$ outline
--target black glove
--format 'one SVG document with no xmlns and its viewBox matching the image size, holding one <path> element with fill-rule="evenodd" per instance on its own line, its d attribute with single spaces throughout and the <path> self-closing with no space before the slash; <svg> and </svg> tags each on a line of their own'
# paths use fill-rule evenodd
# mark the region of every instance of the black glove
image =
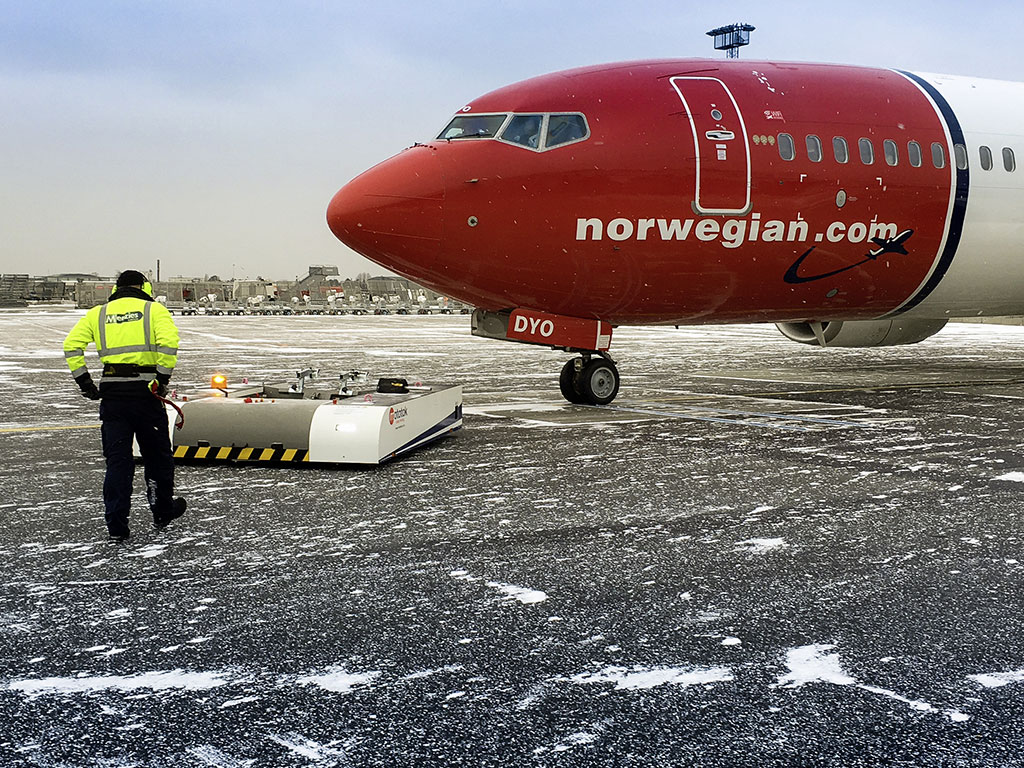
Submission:
<svg viewBox="0 0 1024 768">
<path fill-rule="evenodd" d="M 154 392 L 159 397 L 166 397 L 167 395 L 170 376 L 167 374 L 158 373 L 156 376 Z"/>
<path fill-rule="evenodd" d="M 82 396 L 91 400 L 100 400 L 100 393 L 97 387 L 90 378 L 87 382 L 83 382 L 80 384 Z"/>
</svg>

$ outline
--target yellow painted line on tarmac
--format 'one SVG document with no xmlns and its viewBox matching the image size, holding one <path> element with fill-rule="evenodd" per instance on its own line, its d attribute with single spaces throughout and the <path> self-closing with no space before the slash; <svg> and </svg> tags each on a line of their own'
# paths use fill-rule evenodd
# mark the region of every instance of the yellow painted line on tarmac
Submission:
<svg viewBox="0 0 1024 768">
<path fill-rule="evenodd" d="M 26 432 L 47 431 L 85 429 L 95 429 L 100 428 L 101 424 L 90 424 L 88 425 L 64 425 L 44 426 L 28 427 L 0 428 L 0 433 L 11 433 Z"/>
</svg>

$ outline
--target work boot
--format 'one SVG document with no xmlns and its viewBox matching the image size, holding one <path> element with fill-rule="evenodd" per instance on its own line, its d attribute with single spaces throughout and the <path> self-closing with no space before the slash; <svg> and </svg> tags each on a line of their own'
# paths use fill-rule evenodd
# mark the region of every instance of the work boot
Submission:
<svg viewBox="0 0 1024 768">
<path fill-rule="evenodd" d="M 121 529 L 117 530 L 109 530 L 109 540 L 113 542 L 124 542 L 129 538 L 130 534 L 127 529 Z"/>
<path fill-rule="evenodd" d="M 172 500 L 170 512 L 165 516 L 155 517 L 154 522 L 155 526 L 158 530 L 162 530 L 168 526 L 172 521 L 182 516 L 186 510 L 187 504 L 186 499 L 179 497 Z"/>
</svg>

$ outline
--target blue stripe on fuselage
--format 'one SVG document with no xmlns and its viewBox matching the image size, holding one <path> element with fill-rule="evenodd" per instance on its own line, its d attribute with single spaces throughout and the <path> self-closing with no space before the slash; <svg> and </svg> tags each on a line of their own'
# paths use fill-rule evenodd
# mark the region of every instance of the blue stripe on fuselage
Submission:
<svg viewBox="0 0 1024 768">
<path fill-rule="evenodd" d="M 922 287 L 897 309 L 882 317 L 889 317 L 905 313 L 918 305 L 934 290 L 944 277 L 955 256 L 961 238 L 966 212 L 969 188 L 969 170 L 956 168 L 955 153 L 951 151 L 948 159 L 956 173 L 955 196 L 945 246 L 934 269 Z M 913 81 L 929 95 L 939 110 L 947 126 L 953 144 L 965 145 L 965 140 L 959 121 L 948 103 L 935 87 L 916 74 L 898 70 L 898 73 Z"/>
</svg>

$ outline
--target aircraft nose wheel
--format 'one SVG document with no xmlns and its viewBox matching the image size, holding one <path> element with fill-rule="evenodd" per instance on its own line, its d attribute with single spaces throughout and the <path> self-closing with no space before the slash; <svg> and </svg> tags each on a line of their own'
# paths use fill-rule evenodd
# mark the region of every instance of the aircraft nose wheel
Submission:
<svg viewBox="0 0 1024 768">
<path fill-rule="evenodd" d="M 588 359 L 577 357 L 567 362 L 562 368 L 559 379 L 560 390 L 567 401 L 576 404 L 606 405 L 614 399 L 619 389 L 620 378 L 615 364 L 609 359 L 602 357 L 595 357 Z"/>
</svg>

